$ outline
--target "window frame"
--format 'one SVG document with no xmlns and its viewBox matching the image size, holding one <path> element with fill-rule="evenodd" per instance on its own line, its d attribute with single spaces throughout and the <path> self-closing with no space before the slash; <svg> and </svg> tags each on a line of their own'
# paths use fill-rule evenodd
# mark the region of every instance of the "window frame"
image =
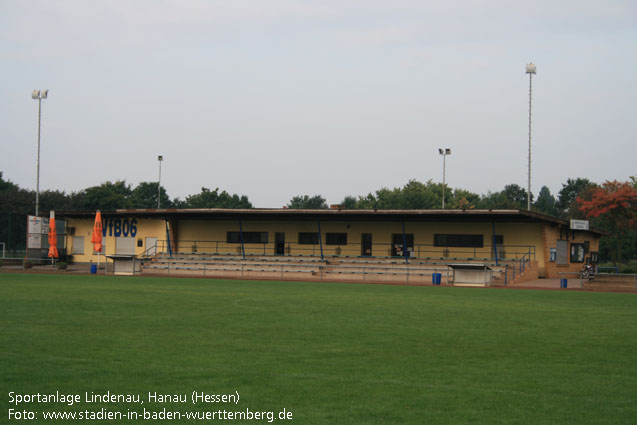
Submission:
<svg viewBox="0 0 637 425">
<path fill-rule="evenodd" d="M 85 253 L 85 246 L 84 240 L 85 242 L 84 236 L 73 236 L 72 243 L 71 255 L 84 255 Z M 81 238 L 81 243 L 75 243 L 80 240 Z"/>
<path fill-rule="evenodd" d="M 347 236 L 348 236 L 346 232 L 330 232 L 325 234 L 325 239 L 326 245 L 347 245 Z"/>
<path fill-rule="evenodd" d="M 569 259 L 570 263 L 584 263 L 586 259 L 586 251 L 585 244 L 583 243 L 571 243 L 570 246 L 569 255 Z M 578 252 L 574 252 L 574 249 L 578 249 L 579 247 L 579 253 L 581 256 L 581 260 L 578 259 Z"/>
<path fill-rule="evenodd" d="M 454 248 L 484 248 L 484 234 L 435 234 L 434 236 L 433 246 L 437 247 Z M 464 237 L 467 241 L 463 240 Z"/>
<path fill-rule="evenodd" d="M 243 244 L 265 244 L 269 243 L 269 232 L 252 231 L 248 232 L 232 231 L 226 231 L 226 243 L 231 244 L 241 244 L 241 232 L 243 235 Z"/>
<path fill-rule="evenodd" d="M 298 244 L 301 245 L 318 245 L 320 240 L 319 238 L 319 234 L 316 232 L 298 232 Z"/>
</svg>

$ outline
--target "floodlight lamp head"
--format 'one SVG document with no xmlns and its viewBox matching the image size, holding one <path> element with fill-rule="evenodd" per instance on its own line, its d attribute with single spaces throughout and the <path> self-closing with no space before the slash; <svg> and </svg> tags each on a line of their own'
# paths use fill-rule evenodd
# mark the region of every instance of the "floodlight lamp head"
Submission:
<svg viewBox="0 0 637 425">
<path fill-rule="evenodd" d="M 48 96 L 48 92 L 49 90 L 47 89 L 45 90 L 43 90 L 39 93 L 41 93 L 41 97 L 42 99 L 46 99 Z"/>
<path fill-rule="evenodd" d="M 38 90 L 33 90 L 32 95 L 32 99 L 39 99 L 40 95 L 40 91 Z"/>
<path fill-rule="evenodd" d="M 450 148 L 446 148 L 445 153 L 446 154 L 448 155 L 451 154 L 451 150 Z"/>
<path fill-rule="evenodd" d="M 441 148 L 439 148 L 439 154 L 444 155 L 444 150 Z"/>
<path fill-rule="evenodd" d="M 158 157 L 158 161 L 163 161 L 163 156 L 159 155 Z"/>
<path fill-rule="evenodd" d="M 526 73 L 529 74 L 536 74 L 536 65 L 532 63 L 530 63 L 526 65 Z"/>
</svg>

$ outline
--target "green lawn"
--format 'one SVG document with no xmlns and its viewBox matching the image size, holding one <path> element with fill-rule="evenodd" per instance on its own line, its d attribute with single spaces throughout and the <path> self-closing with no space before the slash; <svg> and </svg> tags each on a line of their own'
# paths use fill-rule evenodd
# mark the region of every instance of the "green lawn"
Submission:
<svg viewBox="0 0 637 425">
<path fill-rule="evenodd" d="M 3 406 L 1 423 L 19 423 L 8 419 L 9 408 L 37 412 L 38 419 L 28 423 L 140 423 L 221 423 L 216 420 L 131 420 L 95 421 L 43 420 L 43 411 L 109 410 L 114 411 L 211 411 L 292 411 L 294 424 L 635 424 L 637 412 L 637 296 L 629 294 L 315 283 L 25 274 L 0 275 L 0 357 Z M 73 406 L 51 403 L 10 404 L 9 393 L 49 393 L 57 391 L 68 394 L 102 393 L 139 394 L 146 403 L 81 403 Z M 148 393 L 189 394 L 196 391 L 212 394 L 240 393 L 239 404 L 202 403 L 194 404 L 148 403 Z M 235 421 L 222 423 L 269 423 L 265 420 Z"/>
</svg>

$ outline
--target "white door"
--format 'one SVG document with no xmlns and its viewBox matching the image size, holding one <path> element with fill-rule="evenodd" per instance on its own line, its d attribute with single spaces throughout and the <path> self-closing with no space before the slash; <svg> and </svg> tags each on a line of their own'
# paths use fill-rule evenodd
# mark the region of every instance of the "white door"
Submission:
<svg viewBox="0 0 637 425">
<path fill-rule="evenodd" d="M 145 240 L 145 249 L 146 255 L 151 256 L 155 256 L 157 253 L 157 244 L 158 238 L 154 237 L 146 237 Z"/>
</svg>

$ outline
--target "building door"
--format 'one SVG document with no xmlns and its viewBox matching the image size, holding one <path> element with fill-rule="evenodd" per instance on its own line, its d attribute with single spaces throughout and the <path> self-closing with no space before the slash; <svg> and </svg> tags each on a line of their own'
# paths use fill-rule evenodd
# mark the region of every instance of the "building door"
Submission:
<svg viewBox="0 0 637 425">
<path fill-rule="evenodd" d="M 372 234 L 370 233 L 365 233 L 361 234 L 361 256 L 372 256 Z"/>
<path fill-rule="evenodd" d="M 276 232 L 275 235 L 275 255 L 284 255 L 285 253 L 285 233 L 283 232 Z"/>
<path fill-rule="evenodd" d="M 556 240 L 556 265 L 568 265 L 568 240 Z"/>
<path fill-rule="evenodd" d="M 391 255 L 394 256 L 401 257 L 405 256 L 404 247 L 403 235 L 401 232 L 400 234 L 392 234 L 392 240 Z M 404 234 L 404 237 L 406 241 L 406 249 L 408 253 L 407 256 L 410 258 L 413 252 L 414 240 L 414 234 Z"/>
<path fill-rule="evenodd" d="M 156 237 L 146 237 L 145 240 L 145 249 L 146 255 L 151 256 L 155 256 L 157 253 L 157 246 L 158 238 Z"/>
</svg>

